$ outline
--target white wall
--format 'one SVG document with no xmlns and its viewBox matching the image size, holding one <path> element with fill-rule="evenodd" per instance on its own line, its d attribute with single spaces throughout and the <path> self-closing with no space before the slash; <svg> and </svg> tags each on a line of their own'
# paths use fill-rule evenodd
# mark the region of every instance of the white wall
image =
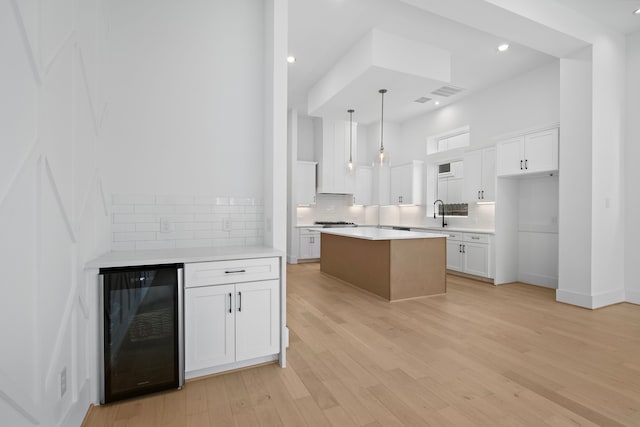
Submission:
<svg viewBox="0 0 640 427">
<path fill-rule="evenodd" d="M 95 308 L 88 304 L 88 289 L 96 285 L 95 278 L 86 278 L 83 270 L 84 262 L 108 250 L 109 244 L 107 207 L 103 195 L 100 158 L 105 152 L 101 125 L 104 106 L 102 75 L 105 22 L 100 0 L 30 2 L 0 1 L 0 59 L 3 63 L 0 80 L 0 208 L 0 263 L 4 274 L 0 304 L 0 416 L 3 426 L 68 426 L 79 425 L 87 410 L 95 387 L 91 344 L 96 334 L 90 327 L 90 313 Z M 66 368 L 67 392 L 61 397 L 60 372 Z"/>
<path fill-rule="evenodd" d="M 588 298 L 591 288 L 591 253 L 592 240 L 591 231 L 592 216 L 591 212 L 592 164 L 592 66 L 591 47 L 561 60 L 561 123 L 559 153 L 560 165 L 559 190 L 559 277 L 557 296 L 558 300 L 575 301 L 577 297 L 583 301 L 583 306 L 589 306 Z"/>
<path fill-rule="evenodd" d="M 108 179 L 114 194 L 214 195 L 218 196 L 263 197 L 266 77 L 265 72 L 265 3 L 259 0 L 215 1 L 189 0 L 185 2 L 162 1 L 154 2 L 107 2 L 110 33 L 107 46 L 106 88 L 109 94 L 107 115 L 105 119 L 105 138 L 108 142 Z"/>
<path fill-rule="evenodd" d="M 310 161 L 318 161 L 314 158 L 315 136 L 315 131 L 314 127 L 318 122 L 321 127 L 321 123 L 318 119 L 307 116 L 301 116 L 297 115 L 297 160 Z M 322 144 L 322 141 L 317 142 Z"/>
<path fill-rule="evenodd" d="M 637 164 L 640 157 L 640 124 L 637 119 L 640 115 L 640 99 L 637 95 L 640 91 L 640 83 L 637 77 L 640 73 L 640 32 L 627 36 L 627 73 L 626 80 L 627 86 L 626 91 L 627 95 L 627 126 L 626 141 L 624 149 L 624 185 L 625 217 L 625 276 L 626 300 L 640 305 L 640 280 L 636 270 L 637 265 L 640 258 L 640 245 L 636 242 L 640 241 L 640 195 L 636 184 L 640 182 L 640 169 Z"/>
<path fill-rule="evenodd" d="M 402 124 L 400 132 L 401 152 L 392 152 L 392 163 L 397 164 L 416 159 L 421 160 L 426 154 L 426 145 L 427 137 L 447 132 L 468 125 L 470 126 L 470 146 L 475 147 L 489 145 L 495 142 L 495 137 L 504 134 L 559 121 L 559 63 L 555 61 L 551 63 L 477 93 L 471 94 L 458 102 L 448 105 L 428 114 L 417 117 Z"/>
</svg>

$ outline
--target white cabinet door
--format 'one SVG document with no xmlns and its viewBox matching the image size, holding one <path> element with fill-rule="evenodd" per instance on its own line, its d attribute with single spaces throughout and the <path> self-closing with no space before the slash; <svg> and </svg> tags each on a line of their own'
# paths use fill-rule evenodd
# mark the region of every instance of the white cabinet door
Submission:
<svg viewBox="0 0 640 427">
<path fill-rule="evenodd" d="M 462 255 L 461 248 L 462 242 L 453 240 L 447 239 L 446 245 L 446 249 L 447 263 L 446 268 L 450 270 L 458 271 L 462 271 L 463 267 L 462 262 Z"/>
<path fill-rule="evenodd" d="M 484 277 L 488 277 L 488 244 L 482 244 L 463 242 L 463 271 L 466 273 Z"/>
<path fill-rule="evenodd" d="M 495 201 L 496 173 L 496 148 L 490 148 L 482 150 L 482 176 L 481 201 L 486 202 L 491 202 Z"/>
<path fill-rule="evenodd" d="M 320 233 L 313 233 L 315 234 L 311 236 L 310 249 L 310 256 L 315 259 L 320 258 L 321 248 L 320 244 L 321 240 L 321 238 Z"/>
<path fill-rule="evenodd" d="M 296 197 L 295 202 L 299 205 L 304 205 L 315 204 L 316 194 L 316 162 L 310 162 L 298 161 L 296 164 L 295 181 L 295 193 Z"/>
<path fill-rule="evenodd" d="M 393 204 L 400 204 L 403 193 L 403 191 L 406 191 L 406 179 L 405 175 L 406 167 L 404 166 L 396 166 L 390 168 L 390 186 L 391 190 L 390 195 L 390 202 Z"/>
<path fill-rule="evenodd" d="M 301 234 L 299 237 L 299 252 L 298 259 L 307 259 L 312 258 L 311 253 L 311 239 L 310 235 L 306 234 Z"/>
<path fill-rule="evenodd" d="M 531 173 L 558 170 L 558 130 L 557 128 L 524 136 L 524 145 L 525 173 Z"/>
<path fill-rule="evenodd" d="M 373 180 L 373 199 L 372 201 L 374 205 L 390 205 L 390 170 L 389 166 L 383 165 L 377 165 L 372 168 Z"/>
<path fill-rule="evenodd" d="M 279 280 L 264 281 L 236 284 L 236 361 L 240 361 L 278 353 L 280 338 L 279 320 L 280 316 L 279 303 Z"/>
<path fill-rule="evenodd" d="M 464 158 L 464 185 L 463 198 L 464 202 L 475 202 L 481 200 L 481 193 L 483 184 L 482 180 L 483 176 L 482 169 L 483 151 L 481 150 L 474 151 L 465 153 Z"/>
<path fill-rule="evenodd" d="M 209 367 L 233 362 L 235 358 L 235 340 L 234 285 L 218 285 L 185 289 L 185 368 L 187 372 Z"/>
<path fill-rule="evenodd" d="M 422 204 L 422 182 L 423 176 L 422 172 L 423 166 L 423 162 L 419 161 L 412 161 L 412 163 L 391 167 L 391 185 L 390 202 L 393 204 Z"/>
<path fill-rule="evenodd" d="M 503 141 L 497 144 L 497 163 L 496 168 L 498 176 L 504 176 L 520 174 L 524 169 L 524 137 L 519 137 Z"/>
<path fill-rule="evenodd" d="M 353 205 L 371 205 L 372 201 L 372 168 L 369 166 L 358 166 L 356 169 L 356 190 L 354 194 Z"/>
</svg>

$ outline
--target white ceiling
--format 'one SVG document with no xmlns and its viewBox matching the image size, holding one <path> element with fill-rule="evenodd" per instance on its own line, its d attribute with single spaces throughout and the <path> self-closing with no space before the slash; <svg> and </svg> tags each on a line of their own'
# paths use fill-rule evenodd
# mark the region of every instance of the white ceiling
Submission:
<svg viewBox="0 0 640 427">
<path fill-rule="evenodd" d="M 441 106 L 436 108 L 432 101 L 425 104 L 413 104 L 404 108 L 385 108 L 385 120 L 399 122 L 434 109 L 481 89 L 486 88 L 555 60 L 552 56 L 443 17 L 399 0 L 291 0 L 289 4 L 289 52 L 297 58 L 296 63 L 289 65 L 289 107 L 298 109 L 303 116 L 307 111 L 307 93 L 355 43 L 374 27 L 378 29 L 444 49 L 451 53 L 451 85 L 466 89 L 463 93 L 449 99 L 441 98 Z M 632 32 L 640 29 L 640 17 L 632 14 L 635 5 L 640 8 L 640 0 L 554 0 L 570 8 L 583 7 L 580 13 L 622 32 Z M 505 53 L 497 53 L 496 46 L 507 41 L 512 47 Z M 368 100 L 354 99 L 350 104 L 357 105 L 377 99 L 378 94 L 374 92 Z M 417 90 L 414 99 L 428 95 Z M 345 112 L 351 105 L 344 105 Z"/>
<path fill-rule="evenodd" d="M 640 7 L 640 0 L 555 0 L 555 1 L 579 12 L 593 20 L 599 22 L 612 29 L 625 34 L 633 33 L 640 30 L 640 15 L 634 15 L 633 12 Z"/>
</svg>

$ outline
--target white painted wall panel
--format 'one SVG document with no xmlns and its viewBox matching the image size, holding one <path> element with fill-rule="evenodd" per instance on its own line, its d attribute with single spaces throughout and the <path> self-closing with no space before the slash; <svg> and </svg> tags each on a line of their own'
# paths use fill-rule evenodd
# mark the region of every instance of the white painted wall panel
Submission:
<svg viewBox="0 0 640 427">
<path fill-rule="evenodd" d="M 33 146 L 37 135 L 37 103 L 38 87 L 37 82 L 33 77 L 30 55 L 30 48 L 21 34 L 21 28 L 22 23 L 17 20 L 10 1 L 2 1 L 0 5 L 0 48 L 2 65 L 0 69 L 0 129 L 0 202 L 5 194 Z"/>
<path fill-rule="evenodd" d="M 73 0 L 49 0 L 40 2 L 40 10 L 41 22 L 40 29 L 42 44 L 41 48 L 42 60 L 42 66 L 47 67 L 54 61 L 69 38 L 73 29 Z"/>
</svg>

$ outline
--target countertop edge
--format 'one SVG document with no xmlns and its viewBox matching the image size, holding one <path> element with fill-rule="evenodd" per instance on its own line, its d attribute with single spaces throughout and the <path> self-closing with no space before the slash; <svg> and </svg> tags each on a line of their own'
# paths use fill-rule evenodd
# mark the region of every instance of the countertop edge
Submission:
<svg viewBox="0 0 640 427">
<path fill-rule="evenodd" d="M 252 246 L 248 247 L 206 248 L 190 248 L 158 249 L 131 251 L 111 251 L 85 263 L 84 270 L 117 267 L 185 263 L 192 263 L 214 261 L 222 261 L 240 259 L 275 257 L 285 257 L 284 252 L 273 248 L 261 246 Z"/>
</svg>

